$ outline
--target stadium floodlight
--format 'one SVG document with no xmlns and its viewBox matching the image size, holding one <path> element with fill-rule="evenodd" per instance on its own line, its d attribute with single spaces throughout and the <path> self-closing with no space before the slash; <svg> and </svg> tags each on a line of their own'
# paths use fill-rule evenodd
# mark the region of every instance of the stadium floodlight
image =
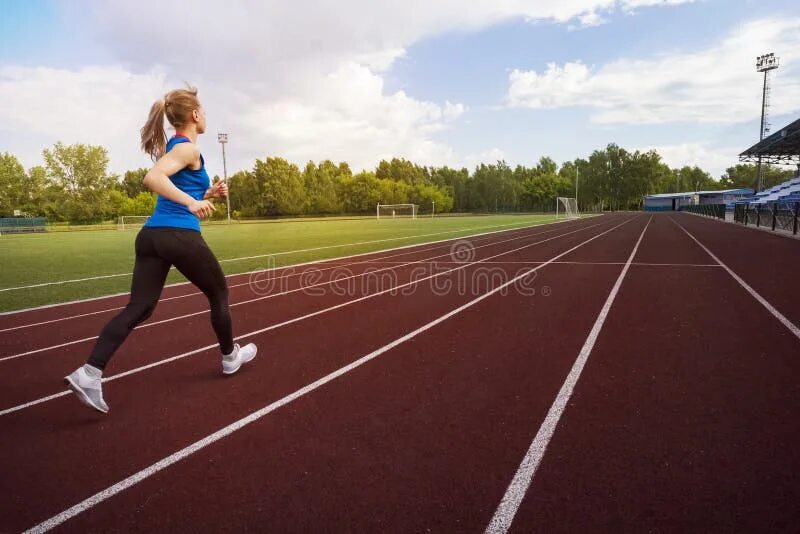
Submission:
<svg viewBox="0 0 800 534">
<path fill-rule="evenodd" d="M 779 58 L 773 53 L 767 53 L 756 58 L 756 71 L 764 73 L 762 96 L 762 108 L 760 128 L 760 136 L 759 140 L 761 141 L 766 137 L 769 132 L 769 125 L 767 119 L 768 115 L 770 90 L 768 76 L 770 71 L 777 69 L 779 66 Z M 763 174 L 761 156 L 758 156 L 757 169 L 757 190 L 759 193 L 762 189 Z"/>
<path fill-rule="evenodd" d="M 225 146 L 228 141 L 228 133 L 218 133 L 218 142 L 222 145 L 223 165 L 223 180 L 227 185 L 227 176 L 226 155 Z M 227 217 L 229 223 L 231 220 L 230 199 L 230 189 L 226 197 L 227 207 Z"/>
<path fill-rule="evenodd" d="M 773 53 L 769 53 L 764 55 L 756 57 L 756 67 L 758 72 L 763 72 L 775 69 L 779 67 L 779 58 Z"/>
</svg>

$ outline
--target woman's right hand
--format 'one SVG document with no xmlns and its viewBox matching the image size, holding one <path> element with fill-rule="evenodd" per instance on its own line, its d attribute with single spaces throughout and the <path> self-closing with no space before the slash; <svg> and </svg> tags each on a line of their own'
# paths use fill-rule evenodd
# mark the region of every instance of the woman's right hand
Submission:
<svg viewBox="0 0 800 534">
<path fill-rule="evenodd" d="M 187 206 L 190 212 L 196 216 L 201 219 L 209 217 L 215 210 L 214 205 L 210 201 L 206 200 L 195 200 Z"/>
</svg>

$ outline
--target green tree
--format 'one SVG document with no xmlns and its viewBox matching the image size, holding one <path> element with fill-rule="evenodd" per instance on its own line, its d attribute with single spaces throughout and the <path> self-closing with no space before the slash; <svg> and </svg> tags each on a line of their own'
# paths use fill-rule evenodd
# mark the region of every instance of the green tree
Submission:
<svg viewBox="0 0 800 534">
<path fill-rule="evenodd" d="M 141 168 L 130 171 L 126 171 L 119 185 L 120 188 L 128 197 L 133 198 L 135 197 L 140 193 L 148 191 L 144 186 L 143 182 L 144 178 L 148 171 L 148 168 Z"/>
<path fill-rule="evenodd" d="M 269 157 L 265 160 L 257 160 L 253 171 L 259 193 L 258 206 L 259 215 L 291 215 L 303 213 L 305 201 L 305 193 L 302 175 L 296 165 L 290 163 L 283 158 Z"/>
<path fill-rule="evenodd" d="M 555 209 L 556 196 L 574 196 L 574 190 L 570 190 L 571 185 L 567 179 L 553 172 L 551 167 L 544 167 L 531 169 L 524 173 L 525 177 L 522 183 L 522 196 L 524 208 L 539 211 L 550 211 Z"/>
<path fill-rule="evenodd" d="M 45 216 L 48 203 L 57 199 L 60 194 L 57 187 L 50 183 L 47 178 L 46 168 L 39 166 L 34 166 L 27 172 L 27 180 L 23 189 L 23 211 L 29 215 L 38 216 Z"/>
<path fill-rule="evenodd" d="M 352 176 L 342 176 L 339 182 L 339 195 L 342 200 L 344 211 L 350 213 L 370 213 L 374 211 L 378 203 L 398 203 L 392 196 L 401 188 L 407 186 L 388 180 L 378 180 L 374 173 L 365 171 Z"/>
<path fill-rule="evenodd" d="M 481 164 L 477 166 L 470 182 L 469 198 L 472 208 L 479 211 L 506 211 L 514 209 L 517 191 L 514 185 L 513 172 L 507 163 L 501 160 L 494 164 Z"/>
<path fill-rule="evenodd" d="M 716 181 L 705 171 L 696 166 L 684 166 L 679 169 L 674 169 L 675 180 L 678 185 L 679 191 L 691 191 L 716 190 L 720 189 L 720 183 Z"/>
<path fill-rule="evenodd" d="M 380 180 L 387 179 L 395 181 L 401 181 L 410 185 L 429 183 L 429 171 L 425 168 L 404 159 L 393 158 L 390 162 L 383 160 L 379 163 L 375 173 L 376 178 Z"/>
<path fill-rule="evenodd" d="M 244 217 L 255 217 L 261 215 L 260 210 L 261 205 L 259 196 L 261 192 L 256 180 L 255 175 L 252 171 L 239 171 L 228 178 L 230 196 L 231 208 Z"/>
<path fill-rule="evenodd" d="M 349 174 L 349 167 L 340 165 L 336 166 L 330 160 L 326 160 L 317 165 L 309 160 L 303 172 L 303 177 L 306 201 L 304 209 L 305 213 L 338 213 L 342 211 L 342 206 L 338 196 L 337 183 L 342 172 Z"/>
<path fill-rule="evenodd" d="M 156 199 L 156 195 L 148 192 L 142 192 L 132 198 L 125 196 L 123 197 L 123 201 L 118 212 L 113 214 L 113 216 L 128 215 L 146 216 L 152 214 L 155 207 Z M 217 212 L 221 206 L 220 206 L 218 203 L 217 208 Z"/>
<path fill-rule="evenodd" d="M 433 183 L 452 199 L 452 210 L 458 212 L 467 211 L 469 208 L 469 201 L 468 190 L 470 178 L 469 172 L 467 168 L 453 169 L 445 166 L 433 170 L 431 177 Z"/>
<path fill-rule="evenodd" d="M 27 202 L 26 194 L 26 190 L 28 178 L 22 165 L 15 156 L 7 152 L 0 154 L 0 216 L 7 217 L 13 216 L 15 209 L 22 210 Z"/>
<path fill-rule="evenodd" d="M 51 149 L 45 149 L 43 153 L 47 177 L 63 191 L 62 216 L 72 222 L 82 223 L 99 221 L 111 210 L 109 193 L 116 181 L 116 177 L 107 174 L 108 159 L 107 152 L 103 147 L 83 144 L 65 145 L 59 142 Z"/>
<path fill-rule="evenodd" d="M 419 206 L 418 213 L 422 214 L 431 213 L 434 208 L 436 213 L 442 213 L 449 212 L 452 208 L 453 204 L 453 200 L 451 196 L 446 194 L 441 188 L 428 184 L 418 184 L 409 188 L 408 197 L 409 202 Z"/>
<path fill-rule="evenodd" d="M 757 186 L 757 165 L 753 164 L 738 164 L 726 169 L 720 179 L 720 185 L 724 188 L 750 188 L 755 189 Z M 767 189 L 779 184 L 793 177 L 795 173 L 792 169 L 783 169 L 774 165 L 762 164 L 762 188 Z"/>
</svg>

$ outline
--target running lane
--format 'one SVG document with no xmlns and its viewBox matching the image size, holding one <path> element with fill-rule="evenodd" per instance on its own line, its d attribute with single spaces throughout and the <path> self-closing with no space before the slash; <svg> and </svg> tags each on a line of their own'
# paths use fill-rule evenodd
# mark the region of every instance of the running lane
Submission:
<svg viewBox="0 0 800 534">
<path fill-rule="evenodd" d="M 0 317 L 0 358 L 42 346 L 43 342 L 52 345 L 96 335 L 109 319 L 127 303 L 128 296 L 124 295 Z M 228 276 L 229 300 L 234 307 L 239 303 L 264 295 L 264 291 L 254 291 L 253 281 L 257 282 L 259 288 L 268 288 L 270 293 L 291 290 L 308 283 L 307 273 L 316 273 L 321 282 L 343 271 L 346 264 L 349 273 L 356 273 L 375 268 L 373 262 L 385 259 L 401 262 L 411 262 L 426 258 L 450 259 L 450 248 L 464 238 L 446 242 L 419 246 L 314 264 L 291 266 L 255 274 L 248 273 Z M 189 313 L 201 313 L 208 310 L 207 298 L 194 286 L 183 284 L 166 287 L 153 314 L 142 326 Z M 577 221 L 518 229 L 468 238 L 469 242 L 478 247 L 493 243 L 561 232 L 563 228 L 574 228 L 597 223 Z"/>
<path fill-rule="evenodd" d="M 411 295 L 384 295 L 321 317 L 316 321 L 296 324 L 252 339 L 265 348 L 258 361 L 231 380 L 220 380 L 217 359 L 181 360 L 167 366 L 107 383 L 107 394 L 113 410 L 110 417 L 96 416 L 79 406 L 73 398 L 61 398 L 0 419 L 5 432 L 0 433 L 5 475 L 0 481 L 0 492 L 7 501 L 0 509 L 0 524 L 15 530 L 29 526 L 239 418 L 286 395 L 469 300 L 472 296 L 451 292 L 441 295 L 426 286 Z M 550 242 L 554 256 L 626 220 L 612 217 L 602 227 Z M 69 480 L 71 484 L 53 485 L 48 482 L 54 479 Z M 521 251 L 509 256 L 513 261 L 526 259 Z M 313 429 L 307 429 L 307 439 L 315 440 Z M 611 233 L 626 231 L 627 224 Z"/>
<path fill-rule="evenodd" d="M 28 310 L 0 313 L 0 329 L 27 324 L 62 318 L 67 314 L 87 314 L 121 307 L 127 303 L 128 295 L 126 294 L 92 298 L 80 301 L 38 307 Z M 162 294 L 162 298 L 185 296 L 196 292 L 196 288 L 187 283 L 178 283 L 167 286 Z M 511 228 L 495 227 L 491 225 L 476 230 L 476 234 L 487 233 L 496 235 L 501 234 L 505 235 L 539 226 L 551 226 L 551 224 L 537 224 L 521 228 Z M 389 249 L 370 253 L 366 253 L 349 258 L 353 261 L 367 260 L 371 257 L 391 254 L 400 251 Z M 451 232 L 429 236 L 433 240 L 457 240 L 471 236 L 453 237 Z M 249 273 L 228 275 L 229 284 L 235 284 L 242 281 L 247 281 Z M 418 245 L 405 246 L 402 250 L 413 252 L 432 245 L 423 243 Z M 403 246 L 401 241 L 389 241 L 386 246 Z M 265 255 L 262 259 L 265 266 L 269 266 L 271 257 Z M 291 269 L 292 265 L 277 269 L 278 273 L 284 269 Z M 336 257 L 319 262 L 337 261 Z M 222 259 L 223 264 L 228 260 Z"/>
<path fill-rule="evenodd" d="M 180 528 L 240 531 L 244 529 L 362 531 L 482 530 L 489 518 L 510 472 L 544 414 L 621 269 L 619 265 L 560 264 L 543 267 L 533 287 L 548 283 L 549 296 L 512 293 L 490 297 L 374 360 L 118 495 L 63 525 L 68 530 L 92 529 L 109 521 L 123 522 L 142 532 Z M 642 216 L 602 238 L 624 258 L 642 231 L 647 219 Z M 433 304 L 430 299 L 416 300 L 418 311 Z M 373 339 L 372 351 L 393 338 Z M 575 254 L 574 260 L 593 261 Z M 365 354 L 352 352 L 351 360 Z"/>
<path fill-rule="evenodd" d="M 633 266 L 627 275 L 576 388 L 510 530 L 517 532 L 589 531 L 642 532 L 659 531 L 742 532 L 795 530 L 800 512 L 800 450 L 796 445 L 800 430 L 797 412 L 800 407 L 800 341 L 720 268 Z M 703 251 L 666 216 L 656 216 L 641 246 L 642 255 L 655 262 L 704 261 Z"/>
<path fill-rule="evenodd" d="M 397 265 L 387 269 L 379 265 L 360 265 L 352 269 L 338 269 L 321 273 L 323 282 L 332 277 L 336 282 L 332 285 L 309 286 L 318 283 L 314 277 L 303 278 L 302 283 L 307 290 L 266 298 L 260 298 L 231 308 L 234 324 L 234 335 L 240 335 L 306 315 L 328 307 L 345 303 L 378 290 L 418 279 L 434 269 L 440 273 L 446 269 L 424 262 L 405 266 Z M 53 393 L 54 377 L 60 378 L 85 361 L 94 340 L 88 339 L 79 343 L 54 347 L 43 352 L 25 355 L 0 362 L 7 380 L 0 380 L 0 410 L 10 408 Z M 206 312 L 176 321 L 148 326 L 134 330 L 106 369 L 108 376 L 130 371 L 185 351 L 215 344 L 215 338 Z M 606 228 L 615 223 L 596 218 L 594 223 L 575 226 L 556 225 L 550 229 L 532 229 L 521 235 L 495 237 L 495 243 L 478 242 L 468 258 L 475 261 L 495 256 L 499 259 L 512 258 L 507 253 L 521 247 L 555 250 L 581 240 L 596 228 Z M 421 260 L 435 258 L 442 255 L 442 250 L 435 250 L 417 259 Z M 370 269 L 375 276 L 353 277 Z M 451 259 L 448 245 L 445 259 Z M 38 343 L 48 343 L 46 338 Z"/>
<path fill-rule="evenodd" d="M 800 285 L 797 281 L 798 266 L 800 266 L 800 240 L 780 236 L 734 224 L 721 222 L 687 214 L 676 214 L 671 218 L 688 231 L 722 261 L 796 325 L 800 325 Z"/>
</svg>

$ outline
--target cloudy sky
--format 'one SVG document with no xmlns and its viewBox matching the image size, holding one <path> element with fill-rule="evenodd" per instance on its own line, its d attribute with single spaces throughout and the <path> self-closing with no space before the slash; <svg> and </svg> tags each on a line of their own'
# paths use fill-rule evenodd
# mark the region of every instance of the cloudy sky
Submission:
<svg viewBox="0 0 800 534">
<path fill-rule="evenodd" d="M 102 144 L 108 148 L 113 172 L 147 165 L 148 159 L 138 151 L 138 132 L 153 101 L 187 81 L 197 86 L 208 115 L 209 133 L 199 141 L 212 174 L 222 172 L 216 131 L 229 133 L 229 170 L 249 168 L 255 159 L 277 154 L 300 164 L 308 160 L 347 160 L 355 169 L 372 168 L 381 158 L 405 157 L 425 165 L 474 166 L 477 162 L 504 159 L 512 164 L 532 164 L 545 154 L 560 162 L 584 155 L 613 141 L 629 149 L 657 148 L 671 165 L 698 164 L 717 176 L 757 139 L 762 81 L 754 67 L 756 55 L 775 51 L 783 63 L 773 77 L 771 124 L 777 129 L 800 115 L 800 4 L 795 0 L 255 0 L 249 2 L 117 0 L 98 2 L 3 0 L 0 4 L 0 152 L 14 152 L 27 167 L 41 163 L 41 150 L 57 141 Z"/>
</svg>

